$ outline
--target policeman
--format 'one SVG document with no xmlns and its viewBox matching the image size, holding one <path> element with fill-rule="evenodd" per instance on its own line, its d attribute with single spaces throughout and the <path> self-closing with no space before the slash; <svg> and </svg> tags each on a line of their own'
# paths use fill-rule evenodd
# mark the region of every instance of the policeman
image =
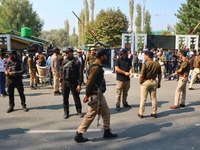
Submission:
<svg viewBox="0 0 200 150">
<path fill-rule="evenodd" d="M 30 76 L 30 88 L 33 89 L 37 89 L 36 74 L 36 69 L 37 71 L 36 64 L 36 63 L 34 59 L 33 58 L 33 53 L 29 53 L 29 56 L 27 61 L 28 63 L 29 72 Z"/>
<path fill-rule="evenodd" d="M 74 57 L 73 52 L 75 51 L 71 48 L 67 48 L 64 52 L 66 53 L 66 57 L 63 61 L 61 67 L 61 77 L 60 81 L 62 85 L 63 104 L 64 110 L 64 114 L 63 118 L 66 119 L 69 117 L 69 94 L 71 90 L 73 96 L 76 108 L 77 113 L 80 118 L 82 118 L 83 117 L 82 112 L 82 107 L 79 94 L 80 95 L 82 79 L 82 75 L 80 63 L 78 59 Z"/>
<path fill-rule="evenodd" d="M 102 66 L 102 65 L 106 58 L 106 51 L 103 49 L 98 49 L 97 52 L 96 59 L 92 66 L 89 70 L 89 74 L 88 79 L 86 85 L 86 94 L 83 101 L 85 104 L 87 101 L 89 106 L 88 111 L 83 120 L 77 131 L 75 136 L 74 139 L 76 142 L 86 142 L 89 140 L 81 135 L 86 132 L 92 122 L 97 114 L 99 114 L 102 116 L 103 122 L 104 133 L 103 137 L 106 138 L 117 137 L 117 134 L 112 134 L 110 130 L 110 115 L 109 108 L 107 104 L 106 100 L 103 94 L 104 93 L 106 88 L 104 76 L 104 72 Z"/>
<path fill-rule="evenodd" d="M 194 66 L 194 71 L 193 72 L 191 81 L 189 86 L 189 90 L 194 90 L 194 88 L 192 88 L 192 86 L 194 83 L 198 74 L 200 74 L 200 55 L 196 55 L 198 56 L 195 56 L 194 61 L 193 68 Z"/>
<path fill-rule="evenodd" d="M 90 65 L 95 61 L 96 57 L 96 50 L 93 46 L 90 50 L 91 51 L 87 54 L 84 67 L 84 71 L 86 71 L 87 67 L 88 69 Z"/>
<path fill-rule="evenodd" d="M 24 93 L 24 89 L 22 81 L 22 75 L 24 72 L 23 62 L 19 59 L 18 60 L 17 52 L 15 51 L 11 51 L 11 55 L 10 59 L 7 64 L 5 73 L 8 77 L 8 83 L 9 101 L 9 110 L 8 108 L 7 113 L 14 111 L 14 105 L 15 107 L 14 98 L 14 89 L 17 88 L 21 101 L 22 109 L 26 112 L 29 110 L 26 107 L 26 101 Z"/>
<path fill-rule="evenodd" d="M 143 114 L 145 110 L 145 105 L 148 93 L 150 94 L 150 97 L 152 101 L 152 111 L 151 116 L 155 118 L 157 118 L 157 103 L 156 92 L 157 88 L 160 88 L 161 76 L 161 68 L 160 64 L 156 61 L 154 61 L 152 60 L 153 56 L 153 52 L 149 51 L 145 51 L 144 54 L 144 58 L 146 62 L 147 63 L 143 64 L 142 69 L 140 75 L 141 93 L 141 98 L 139 111 L 138 116 L 139 118 L 143 118 Z M 158 78 L 158 81 L 156 81 L 156 78 Z"/>
<path fill-rule="evenodd" d="M 179 69 L 174 73 L 170 75 L 173 76 L 175 76 L 173 75 L 179 74 L 179 78 L 178 85 L 175 91 L 174 105 L 169 108 L 174 109 L 178 109 L 180 107 L 185 107 L 186 91 L 186 87 L 188 79 L 188 77 L 190 69 L 190 63 L 188 59 L 186 58 L 187 52 L 184 50 L 180 50 L 179 55 L 182 61 L 182 62 Z"/>
</svg>

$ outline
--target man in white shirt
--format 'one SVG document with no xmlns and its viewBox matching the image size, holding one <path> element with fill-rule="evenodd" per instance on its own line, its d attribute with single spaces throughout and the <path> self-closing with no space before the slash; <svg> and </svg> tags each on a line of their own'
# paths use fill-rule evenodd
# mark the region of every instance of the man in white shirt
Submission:
<svg viewBox="0 0 200 150">
<path fill-rule="evenodd" d="M 138 53 L 138 57 L 139 63 L 138 61 L 139 67 L 139 71 L 141 71 L 142 65 L 143 64 L 145 63 L 144 54 L 142 49 L 141 48 L 139 55 Z"/>
<path fill-rule="evenodd" d="M 5 90 L 5 85 L 6 79 L 5 74 L 4 59 L 5 54 L 1 52 L 0 53 L 0 95 L 1 97 L 5 97 L 7 94 Z"/>
</svg>

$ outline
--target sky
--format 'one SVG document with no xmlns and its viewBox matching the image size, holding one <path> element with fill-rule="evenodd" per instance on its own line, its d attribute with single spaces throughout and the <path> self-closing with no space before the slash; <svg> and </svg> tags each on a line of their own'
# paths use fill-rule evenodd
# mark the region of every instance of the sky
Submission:
<svg viewBox="0 0 200 150">
<path fill-rule="evenodd" d="M 64 21 L 67 20 L 69 21 L 70 29 L 70 35 L 72 32 L 74 26 L 75 28 L 77 33 L 78 29 L 78 20 L 74 15 L 72 12 L 73 10 L 79 17 L 79 14 L 84 7 L 83 2 L 83 0 L 29 0 L 31 1 L 29 2 L 33 4 L 33 10 L 37 12 L 39 16 L 44 22 L 43 30 L 59 29 L 64 28 Z M 175 15 L 180 8 L 182 3 L 187 3 L 187 0 L 135 0 L 134 5 L 134 21 L 137 14 L 136 12 L 136 8 L 135 6 L 139 3 L 143 8 L 143 1 L 147 1 L 146 2 L 145 8 L 150 12 L 151 16 L 151 24 L 152 30 L 165 30 L 167 29 L 167 25 L 171 25 L 174 26 L 178 21 L 178 20 Z M 94 13 L 96 15 L 102 9 L 106 10 L 107 8 L 111 8 L 116 10 L 119 7 L 122 12 L 129 18 L 129 0 L 95 0 L 95 4 Z M 133 23 L 134 27 L 133 28 L 135 31 L 135 23 Z M 91 0 L 88 0 L 88 5 L 90 1 Z"/>
</svg>

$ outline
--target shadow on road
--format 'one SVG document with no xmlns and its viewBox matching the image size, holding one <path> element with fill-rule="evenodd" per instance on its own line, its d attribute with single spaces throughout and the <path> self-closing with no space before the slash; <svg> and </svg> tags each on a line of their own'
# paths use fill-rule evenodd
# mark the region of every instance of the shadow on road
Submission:
<svg viewBox="0 0 200 150">
<path fill-rule="evenodd" d="M 169 116 L 167 115 L 177 114 L 189 112 L 195 111 L 195 109 L 191 107 L 184 107 L 186 108 L 176 109 L 172 109 L 168 108 L 171 110 L 160 112 L 162 113 L 158 113 L 158 116 L 159 118 Z"/>
<path fill-rule="evenodd" d="M 3 140 L 10 138 L 10 136 L 17 134 L 24 134 L 25 131 L 29 129 L 13 128 L 15 129 L 12 129 L 0 130 L 0 139 L 4 139 Z"/>
<path fill-rule="evenodd" d="M 54 110 L 63 109 L 63 105 L 61 104 L 57 105 L 50 105 L 46 106 L 34 107 L 29 108 L 30 110 L 37 109 L 49 109 Z M 69 107 L 74 106 L 74 104 L 70 104 Z"/>
<path fill-rule="evenodd" d="M 159 125 L 156 125 L 152 123 L 148 123 L 150 124 L 144 124 L 133 126 L 132 126 L 129 128 L 128 128 L 121 132 L 117 133 L 118 134 L 118 138 L 117 139 L 123 139 L 121 140 L 119 141 L 122 142 L 128 140 L 134 139 L 144 136 L 155 133 L 161 131 L 161 129 L 165 127 L 169 127 L 173 125 L 172 123 L 167 123 Z M 101 137 L 97 137 L 97 138 L 90 139 L 90 141 L 95 142 L 103 141 L 108 140 L 106 141 L 115 139 L 116 138 L 113 138 L 105 139 Z"/>
</svg>

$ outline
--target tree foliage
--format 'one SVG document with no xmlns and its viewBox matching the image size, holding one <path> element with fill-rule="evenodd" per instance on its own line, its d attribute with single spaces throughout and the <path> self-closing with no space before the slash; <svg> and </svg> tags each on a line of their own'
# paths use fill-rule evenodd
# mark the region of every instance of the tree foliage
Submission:
<svg viewBox="0 0 200 150">
<path fill-rule="evenodd" d="M 185 4 L 181 4 L 181 5 L 180 9 L 179 9 L 177 14 L 175 14 L 179 20 L 179 23 L 176 24 L 176 33 L 179 34 L 189 34 L 197 25 L 200 21 L 200 1 L 198 0 L 187 0 L 187 3 Z M 200 35 L 200 26 L 199 26 L 194 33 Z"/>
<path fill-rule="evenodd" d="M 95 0 L 90 0 L 90 4 L 91 12 L 91 22 L 95 21 L 94 20 L 94 10 L 95 4 Z"/>
<path fill-rule="evenodd" d="M 106 11 L 102 9 L 97 15 L 95 20 L 94 24 L 90 24 L 90 29 L 92 29 L 94 30 L 94 34 L 99 41 L 109 44 L 114 47 L 120 47 L 121 45 L 121 39 L 122 33 L 127 32 L 128 28 L 128 20 L 125 14 L 124 15 L 118 7 L 117 10 L 116 10 L 109 8 Z M 86 36 L 86 44 L 89 40 L 93 39 L 88 33 L 85 33 L 89 36 Z"/>
<path fill-rule="evenodd" d="M 65 20 L 64 24 L 64 28 L 68 34 L 69 34 L 70 28 L 69 21 L 67 20 Z M 68 35 L 68 36 L 69 36 L 69 35 Z"/>
<path fill-rule="evenodd" d="M 20 32 L 22 27 L 27 27 L 31 28 L 32 34 L 33 35 L 37 36 L 40 35 L 40 31 L 41 31 L 43 26 L 43 22 L 39 17 L 37 13 L 32 8 L 32 4 L 30 4 L 29 0 L 0 0 L 0 32 L 6 32 L 11 31 L 11 30 Z"/>
<path fill-rule="evenodd" d="M 141 5 L 139 4 L 136 5 L 137 16 L 135 20 L 136 29 L 136 33 L 141 33 L 142 23 L 142 18 L 141 9 Z"/>
<path fill-rule="evenodd" d="M 62 48 L 67 46 L 68 44 L 69 46 L 69 38 L 67 38 L 68 33 L 67 33 L 65 29 L 61 29 L 57 30 L 53 29 L 54 30 L 46 31 L 42 31 L 41 35 L 43 38 L 48 40 L 52 42 L 54 46 L 54 47 L 58 47 Z"/>
<path fill-rule="evenodd" d="M 130 21 L 130 32 L 134 31 L 133 30 L 133 23 L 134 9 L 134 0 L 129 0 L 129 7 Z"/>
<path fill-rule="evenodd" d="M 148 10 L 147 10 L 145 14 L 144 27 L 144 33 L 149 34 L 151 33 L 151 25 L 150 27 L 151 21 L 151 16 Z"/>
<path fill-rule="evenodd" d="M 88 1 L 86 0 L 84 0 L 84 4 L 85 16 L 85 25 L 87 26 L 89 23 L 89 10 Z"/>
</svg>

